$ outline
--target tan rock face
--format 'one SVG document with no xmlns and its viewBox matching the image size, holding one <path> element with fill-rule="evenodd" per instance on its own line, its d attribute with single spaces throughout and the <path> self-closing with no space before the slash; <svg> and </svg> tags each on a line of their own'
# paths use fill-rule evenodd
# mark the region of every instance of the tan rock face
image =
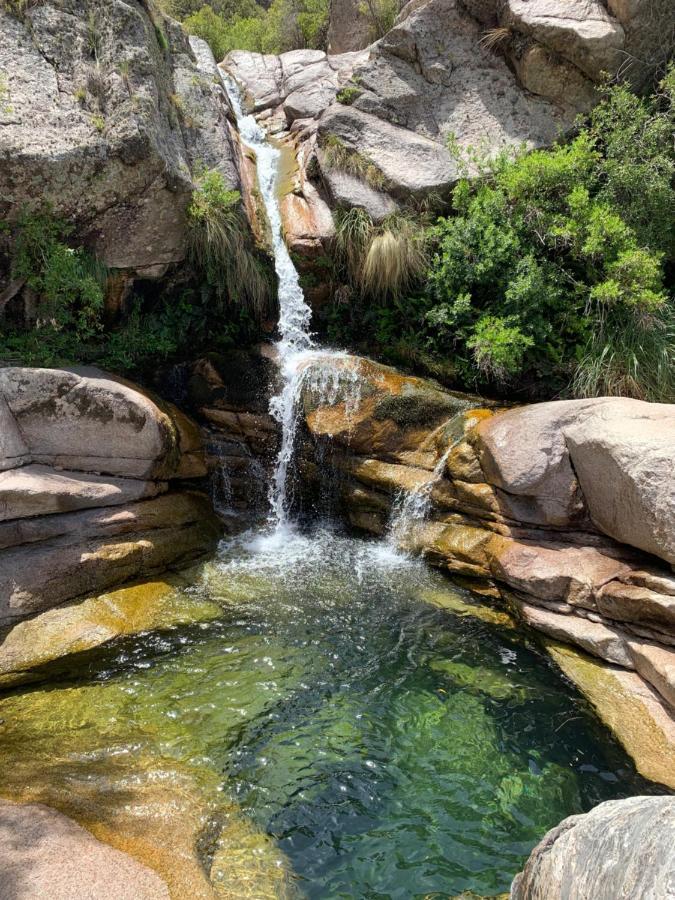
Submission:
<svg viewBox="0 0 675 900">
<path fill-rule="evenodd" d="M 7 897 L 37 898 L 48 897 L 52 900 L 90 900 L 95 897 L 117 900 L 170 900 L 169 889 L 159 875 L 129 855 L 99 841 L 88 831 L 57 811 L 41 804 L 17 804 L 0 800 L 0 895 Z"/>
<path fill-rule="evenodd" d="M 675 405 L 646 403 L 623 399 L 607 402 L 565 428 L 565 439 L 594 523 L 603 531 L 616 539 L 654 554 L 675 564 L 675 483 L 673 476 L 675 437 Z"/>
<path fill-rule="evenodd" d="M 642 641 L 629 641 L 629 647 L 635 668 L 642 677 L 651 684 L 673 709 L 675 709 L 675 653 L 671 650 L 664 647 Z"/>
<path fill-rule="evenodd" d="M 165 494 L 168 478 L 196 478 L 207 474 L 200 432 L 189 419 L 169 404 L 157 403 L 130 383 L 122 382 L 91 368 L 81 373 L 61 370 L 9 368 L 0 370 L 0 409 L 8 438 L 1 444 L 5 454 L 0 465 L 0 625 L 8 624 L 82 594 L 95 592 L 160 571 L 171 564 L 192 559 L 213 547 L 218 530 L 211 504 L 201 495 L 189 492 Z"/>
</svg>

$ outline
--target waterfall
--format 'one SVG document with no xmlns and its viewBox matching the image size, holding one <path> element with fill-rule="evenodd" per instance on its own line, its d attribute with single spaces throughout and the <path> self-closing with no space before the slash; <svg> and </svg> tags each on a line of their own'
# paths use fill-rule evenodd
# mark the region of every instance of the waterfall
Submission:
<svg viewBox="0 0 675 900">
<path fill-rule="evenodd" d="M 401 544 L 409 537 L 414 526 L 424 522 L 428 517 L 431 507 L 432 492 L 434 487 L 443 477 L 446 462 L 455 444 L 451 444 L 441 457 L 434 468 L 428 480 L 413 490 L 401 493 L 396 499 L 387 531 L 389 541 L 397 545 Z"/>
<path fill-rule="evenodd" d="M 280 337 L 275 346 L 278 360 L 281 386 L 279 392 L 270 400 L 270 413 L 281 427 L 281 443 L 269 489 L 270 523 L 276 533 L 283 532 L 289 525 L 291 498 L 291 466 L 294 458 L 301 397 L 306 389 L 318 393 L 330 401 L 346 381 L 353 385 L 356 375 L 334 364 L 340 359 L 345 359 L 347 354 L 318 347 L 309 332 L 311 310 L 305 301 L 299 277 L 283 237 L 281 215 L 277 191 L 280 151 L 270 143 L 264 130 L 252 116 L 245 113 L 238 84 L 220 69 L 224 87 L 234 110 L 241 139 L 256 155 L 258 184 L 271 229 L 273 258 L 278 281 L 279 329 Z M 347 404 L 354 402 L 353 396 L 347 398 Z"/>
</svg>

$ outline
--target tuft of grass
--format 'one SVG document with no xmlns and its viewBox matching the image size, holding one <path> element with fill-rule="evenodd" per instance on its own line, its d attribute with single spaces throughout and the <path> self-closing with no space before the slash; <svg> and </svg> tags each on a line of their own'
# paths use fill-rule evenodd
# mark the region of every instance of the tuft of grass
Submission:
<svg viewBox="0 0 675 900">
<path fill-rule="evenodd" d="M 359 178 L 377 190 L 384 190 L 387 186 L 386 178 L 379 168 L 365 155 L 347 147 L 339 137 L 331 134 L 326 136 L 322 143 L 322 147 L 324 155 L 324 164 L 327 168 L 346 172 Z"/>
<path fill-rule="evenodd" d="M 361 89 L 355 85 L 347 85 L 337 92 L 336 96 L 336 100 L 344 105 L 352 105 L 362 93 Z"/>
<path fill-rule="evenodd" d="M 156 36 L 157 41 L 162 53 L 167 54 L 169 50 L 169 45 L 168 40 L 162 28 L 159 24 L 154 24 L 154 28 Z"/>
<path fill-rule="evenodd" d="M 578 365 L 571 384 L 571 392 L 575 397 L 624 396 L 655 402 L 672 402 L 675 398 L 675 312 L 667 304 L 657 315 L 639 319 L 613 314 L 592 336 Z"/>
<path fill-rule="evenodd" d="M 0 7 L 17 18 L 23 21 L 26 14 L 29 10 L 40 2 L 40 0 L 0 0 Z"/>
<path fill-rule="evenodd" d="M 93 125 L 99 133 L 103 132 L 105 128 L 105 120 L 103 116 L 99 114 L 93 114 L 91 120 Z"/>
<path fill-rule="evenodd" d="M 428 263 L 425 233 L 423 229 L 407 216 L 395 214 L 376 225 L 365 210 L 353 208 L 338 215 L 336 231 L 336 248 L 338 260 L 346 269 L 351 280 L 364 294 L 380 298 L 388 296 L 398 298 L 424 276 Z"/>
<path fill-rule="evenodd" d="M 513 33 L 511 27 L 496 27 L 485 31 L 478 43 L 480 46 L 489 51 L 497 50 L 511 40 Z"/>
<path fill-rule="evenodd" d="M 388 218 L 371 240 L 362 265 L 361 276 L 361 283 L 366 293 L 379 297 L 388 296 L 399 297 L 414 284 L 423 278 L 428 263 L 423 230 L 405 216 L 395 215 Z"/>
<path fill-rule="evenodd" d="M 191 262 L 205 276 L 208 283 L 219 289 L 229 302 L 239 301 L 260 321 L 269 315 L 271 304 L 271 287 L 264 268 L 251 246 L 251 236 L 241 210 L 239 191 L 227 189 L 222 175 L 216 170 L 205 170 L 198 175 L 196 187 L 188 211 L 188 251 Z"/>
</svg>

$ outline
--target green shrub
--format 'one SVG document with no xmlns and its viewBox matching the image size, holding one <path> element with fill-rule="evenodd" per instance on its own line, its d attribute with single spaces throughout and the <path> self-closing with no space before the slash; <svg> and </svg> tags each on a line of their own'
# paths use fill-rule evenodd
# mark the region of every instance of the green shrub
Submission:
<svg viewBox="0 0 675 900">
<path fill-rule="evenodd" d="M 414 292 L 415 277 L 395 302 L 353 303 L 348 315 L 343 304 L 335 302 L 329 314 L 332 339 L 365 341 L 379 353 L 420 361 L 427 371 L 447 366 L 463 386 L 483 385 L 500 392 L 520 392 L 536 396 L 619 394 L 659 401 L 675 400 L 675 317 L 673 296 L 666 288 L 674 272 L 675 201 L 672 135 L 675 124 L 675 68 L 671 68 L 655 98 L 639 98 L 620 85 L 607 90 L 604 99 L 572 140 L 547 150 L 509 152 L 489 160 L 474 150 L 464 169 L 481 173 L 481 178 L 461 178 L 452 195 L 453 212 L 426 230 L 431 259 L 424 288 Z M 349 283 L 358 287 L 364 271 L 347 258 Z M 349 226 L 359 234 L 364 225 L 357 213 Z M 340 166 L 343 152 L 339 145 L 331 150 Z"/>
<path fill-rule="evenodd" d="M 26 213 L 18 220 L 12 268 L 12 277 L 25 280 L 27 287 L 37 295 L 37 328 L 43 332 L 70 331 L 79 342 L 88 339 L 101 329 L 101 317 L 104 301 L 105 271 L 83 248 L 71 248 L 64 240 L 71 231 L 63 222 L 46 212 L 35 214 Z"/>
</svg>

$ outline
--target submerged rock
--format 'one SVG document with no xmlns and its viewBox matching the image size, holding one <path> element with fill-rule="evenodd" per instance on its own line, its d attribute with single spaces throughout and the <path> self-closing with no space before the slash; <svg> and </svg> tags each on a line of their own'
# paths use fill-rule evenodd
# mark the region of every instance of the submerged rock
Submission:
<svg viewBox="0 0 675 900">
<path fill-rule="evenodd" d="M 668 900 L 675 894 L 675 857 L 672 852 L 675 839 L 675 799 L 671 797 L 633 797 L 627 799 L 603 802 L 588 813 L 569 817 L 549 832 L 533 851 L 523 871 L 515 878 L 511 891 L 511 900 L 611 900 L 622 897 Z"/>
</svg>

